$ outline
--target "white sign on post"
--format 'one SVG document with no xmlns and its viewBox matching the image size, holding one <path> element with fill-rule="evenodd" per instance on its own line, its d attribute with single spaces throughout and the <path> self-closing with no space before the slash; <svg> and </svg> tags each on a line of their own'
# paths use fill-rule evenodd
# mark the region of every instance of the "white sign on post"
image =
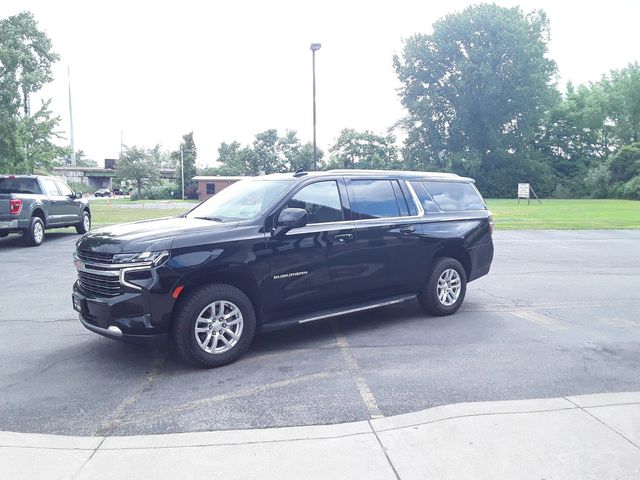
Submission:
<svg viewBox="0 0 640 480">
<path fill-rule="evenodd" d="M 530 197 L 530 184 L 528 183 L 518 183 L 518 199 L 529 199 Z"/>
</svg>

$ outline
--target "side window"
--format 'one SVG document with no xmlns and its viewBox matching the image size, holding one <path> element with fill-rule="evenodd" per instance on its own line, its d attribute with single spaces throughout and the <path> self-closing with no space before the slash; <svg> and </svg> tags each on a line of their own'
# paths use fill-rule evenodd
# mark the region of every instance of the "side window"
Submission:
<svg viewBox="0 0 640 480">
<path fill-rule="evenodd" d="M 58 181 L 55 182 L 61 194 L 67 196 L 74 196 L 72 191 L 65 183 Z"/>
<path fill-rule="evenodd" d="M 423 182 L 426 188 L 439 208 L 444 211 L 485 210 L 484 202 L 475 189 L 470 183 L 456 182 L 437 182 Z"/>
<path fill-rule="evenodd" d="M 434 213 L 439 211 L 438 207 L 429 193 L 422 182 L 412 181 L 410 183 L 418 198 L 425 212 L 430 213 Z"/>
<path fill-rule="evenodd" d="M 392 184 L 390 180 L 351 180 L 348 184 L 348 191 L 354 220 L 394 217 L 400 216 L 400 212 Z"/>
<path fill-rule="evenodd" d="M 50 178 L 41 178 L 41 181 L 45 191 L 48 195 L 53 196 L 59 196 L 60 194 L 58 190 L 54 181 Z"/>
<path fill-rule="evenodd" d="M 344 220 L 341 202 L 338 187 L 336 181 L 322 181 L 305 186 L 290 199 L 285 206 L 288 208 L 301 208 L 306 210 L 309 216 L 309 224 L 324 223 Z"/>
</svg>

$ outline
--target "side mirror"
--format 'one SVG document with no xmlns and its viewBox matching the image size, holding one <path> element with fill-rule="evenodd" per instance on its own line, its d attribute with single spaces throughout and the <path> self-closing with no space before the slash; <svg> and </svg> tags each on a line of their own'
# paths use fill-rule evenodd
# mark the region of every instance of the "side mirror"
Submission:
<svg viewBox="0 0 640 480">
<path fill-rule="evenodd" d="M 75 192 L 74 194 L 74 198 L 78 199 L 82 199 L 83 197 L 83 193 L 81 192 Z"/>
<path fill-rule="evenodd" d="M 308 214 L 306 210 L 298 208 L 286 208 L 282 210 L 278 216 L 277 223 L 277 227 L 291 228 L 295 228 L 304 227 L 308 222 Z"/>
</svg>

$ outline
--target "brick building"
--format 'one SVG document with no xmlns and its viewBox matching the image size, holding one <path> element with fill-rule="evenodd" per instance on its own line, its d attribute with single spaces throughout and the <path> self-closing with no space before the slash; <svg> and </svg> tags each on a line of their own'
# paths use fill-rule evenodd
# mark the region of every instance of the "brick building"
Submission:
<svg viewBox="0 0 640 480">
<path fill-rule="evenodd" d="M 198 199 L 201 201 L 205 200 L 218 193 L 225 188 L 234 183 L 248 177 L 242 176 L 197 176 L 192 179 L 197 183 L 197 189 Z"/>
</svg>

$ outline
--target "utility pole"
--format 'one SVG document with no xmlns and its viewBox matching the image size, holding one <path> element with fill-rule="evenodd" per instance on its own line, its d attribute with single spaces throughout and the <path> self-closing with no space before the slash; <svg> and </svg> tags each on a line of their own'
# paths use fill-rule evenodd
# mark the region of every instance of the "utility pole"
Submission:
<svg viewBox="0 0 640 480">
<path fill-rule="evenodd" d="M 184 159 L 183 150 L 183 146 L 181 143 L 180 148 L 181 166 L 182 194 L 182 200 L 186 199 L 185 198 L 184 187 Z"/>
<path fill-rule="evenodd" d="M 76 155 L 74 137 L 73 117 L 72 108 L 71 86 L 70 79 L 70 71 L 69 66 L 67 67 L 68 73 L 68 93 L 69 109 L 70 131 L 71 162 L 71 166 L 76 166 Z"/>
</svg>

